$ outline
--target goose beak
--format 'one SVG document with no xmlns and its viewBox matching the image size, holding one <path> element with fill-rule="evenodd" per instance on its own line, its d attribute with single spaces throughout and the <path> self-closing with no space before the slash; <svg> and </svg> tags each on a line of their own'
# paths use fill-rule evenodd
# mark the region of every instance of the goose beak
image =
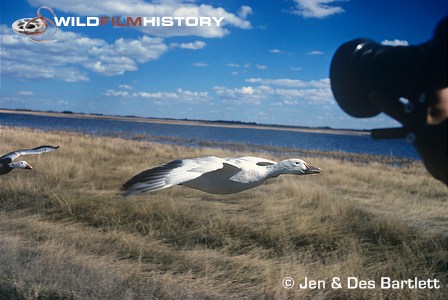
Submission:
<svg viewBox="0 0 448 300">
<path fill-rule="evenodd" d="M 316 174 L 321 172 L 321 168 L 312 166 L 310 165 L 306 165 L 306 168 L 304 172 L 306 174 Z"/>
<path fill-rule="evenodd" d="M 32 167 L 29 165 L 28 165 L 24 168 L 27 169 L 32 170 Z"/>
</svg>

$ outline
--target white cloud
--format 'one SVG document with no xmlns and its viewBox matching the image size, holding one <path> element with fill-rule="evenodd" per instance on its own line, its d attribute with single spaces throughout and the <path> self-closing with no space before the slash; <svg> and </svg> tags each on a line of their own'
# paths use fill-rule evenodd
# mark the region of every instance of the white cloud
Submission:
<svg viewBox="0 0 448 300">
<path fill-rule="evenodd" d="M 120 75 L 127 71 L 134 71 L 138 69 L 138 63 L 145 63 L 149 61 L 158 59 L 163 54 L 168 51 L 168 47 L 164 42 L 162 38 L 153 38 L 146 36 L 142 36 L 137 39 L 128 39 L 120 38 L 110 45 L 103 41 L 102 45 L 84 49 L 83 53 L 89 53 L 93 58 L 84 64 L 84 67 L 98 73 L 105 75 Z"/>
<path fill-rule="evenodd" d="M 58 32 L 60 39 L 65 42 L 48 45 L 37 44 L 30 41 L 24 36 L 19 35 L 13 32 L 11 28 L 5 25 L 0 25 L 0 34 L 2 37 L 2 45 L 0 54 L 2 58 L 2 71 L 3 75 L 11 75 L 22 80 L 43 79 L 58 79 L 69 82 L 84 81 L 89 80 L 84 70 L 74 67 L 75 64 L 83 64 L 89 60 L 78 50 L 83 48 L 101 44 L 100 40 L 79 38 L 75 38 L 76 34 L 62 31 Z"/>
<path fill-rule="evenodd" d="M 179 97 L 176 93 L 172 92 L 135 92 L 137 93 L 133 93 L 132 96 L 141 98 L 160 99 L 178 99 Z"/>
<path fill-rule="evenodd" d="M 126 91 L 117 91 L 112 89 L 108 89 L 110 90 L 107 90 L 105 94 L 106 96 L 121 97 L 125 97 L 129 96 L 129 93 Z"/>
<path fill-rule="evenodd" d="M 246 104 L 248 103 L 257 105 L 268 100 L 273 105 L 282 105 L 280 104 L 290 105 L 296 103 L 308 103 L 310 104 L 335 103 L 331 91 L 329 78 L 317 80 L 305 81 L 293 79 L 272 79 L 250 78 L 245 81 L 251 84 L 255 84 L 255 86 L 245 86 L 238 88 L 228 88 L 221 86 L 214 87 L 214 91 L 223 101 L 227 101 L 236 104 Z"/>
<path fill-rule="evenodd" d="M 56 79 L 68 82 L 89 81 L 87 70 L 106 76 L 121 75 L 128 71 L 138 71 L 138 65 L 158 58 L 169 50 L 163 39 L 145 36 L 134 39 L 119 38 L 109 45 L 105 40 L 91 38 L 75 33 L 58 30 L 57 35 L 58 42 L 47 45 L 38 44 L 31 42 L 24 36 L 18 35 L 5 25 L 0 25 L 0 33 L 3 39 L 1 51 L 2 61 L 2 74 L 11 75 L 24 80 L 38 79 Z"/>
<path fill-rule="evenodd" d="M 328 88 L 330 83 L 329 78 L 318 80 L 304 81 L 296 79 L 280 78 L 281 79 L 257 78 L 249 78 L 244 81 L 250 83 L 254 83 L 266 85 L 285 87 L 294 88 L 308 88 L 312 87 L 317 88 Z"/>
<path fill-rule="evenodd" d="M 214 86 L 214 91 L 222 100 L 226 102 L 230 102 L 233 104 L 241 104 L 246 103 L 257 105 L 268 98 L 268 96 L 273 94 L 274 92 L 271 87 L 265 86 L 261 86 L 255 87 L 249 86 L 245 86 L 238 88 L 228 88 L 221 86 Z"/>
<path fill-rule="evenodd" d="M 300 15 L 306 18 L 320 18 L 320 19 L 336 14 L 345 12 L 341 7 L 337 6 L 330 6 L 333 2 L 337 2 L 337 0 L 292 0 L 297 4 L 293 12 L 295 14 Z"/>
<path fill-rule="evenodd" d="M 305 83 L 304 82 L 300 80 L 290 79 L 273 79 L 253 78 L 249 78 L 245 80 L 245 81 L 249 83 L 254 83 L 258 84 L 271 85 L 283 86 L 292 87 L 304 87 Z"/>
<path fill-rule="evenodd" d="M 204 62 L 198 62 L 191 64 L 196 67 L 208 67 L 208 64 Z"/>
<path fill-rule="evenodd" d="M 163 92 L 159 91 L 155 92 L 151 91 L 139 91 L 131 93 L 125 90 L 120 90 L 108 89 L 104 94 L 105 96 L 112 97 L 125 97 L 129 99 L 140 99 L 157 100 L 157 103 L 165 103 L 165 101 L 176 101 L 188 103 L 201 103 L 208 102 L 209 98 L 208 92 L 193 91 L 181 89 L 180 88 L 173 92 Z"/>
<path fill-rule="evenodd" d="M 54 9 L 62 11 L 66 13 L 72 13 L 82 16 L 130 16 L 134 17 L 138 16 L 155 17 L 169 16 L 176 17 L 209 17 L 224 18 L 220 26 L 197 26 L 191 27 L 185 26 L 165 27 L 143 26 L 130 27 L 133 29 L 139 30 L 147 34 L 159 36 L 198 36 L 210 38 L 222 37 L 230 33 L 227 27 L 231 26 L 243 29 L 249 29 L 252 27 L 250 22 L 246 18 L 253 10 L 247 6 L 242 6 L 237 14 L 228 12 L 220 7 L 214 7 L 204 4 L 189 3 L 181 0 L 163 0 L 153 1 L 152 3 L 141 0 L 105 0 L 101 1 L 81 0 L 27 0 L 31 5 L 38 7 L 45 5 L 49 6 Z"/>
<path fill-rule="evenodd" d="M 255 68 L 259 69 L 260 70 L 265 70 L 269 68 L 265 65 L 257 64 L 255 64 Z"/>
<path fill-rule="evenodd" d="M 175 47 L 183 49 L 195 50 L 199 50 L 205 47 L 206 45 L 206 43 L 202 41 L 194 41 L 196 42 L 183 43 L 177 44 L 179 43 L 171 43 L 170 45 L 171 47 Z"/>
<path fill-rule="evenodd" d="M 248 15 L 252 14 L 252 8 L 248 6 L 242 6 L 238 12 L 238 16 L 244 19 L 246 19 Z"/>
<path fill-rule="evenodd" d="M 323 55 L 324 53 L 324 52 L 317 50 L 312 50 L 314 51 L 310 51 L 306 54 L 309 55 Z"/>
<path fill-rule="evenodd" d="M 285 52 L 279 49 L 273 48 L 275 49 L 270 49 L 269 51 L 270 53 L 279 54 L 286 54 Z"/>
<path fill-rule="evenodd" d="M 388 40 L 386 39 L 381 42 L 382 45 L 393 46 L 407 46 L 409 45 L 408 41 L 404 40 L 395 39 L 393 40 Z"/>
<path fill-rule="evenodd" d="M 18 94 L 16 95 L 27 96 L 31 96 L 35 94 L 31 91 L 20 91 L 16 93 Z"/>
<path fill-rule="evenodd" d="M 127 84 L 122 84 L 117 86 L 120 87 L 118 88 L 130 90 L 134 88 L 133 87 Z"/>
<path fill-rule="evenodd" d="M 2 58 L 2 75 L 10 75 L 19 79 L 20 80 L 49 79 L 56 79 L 68 82 L 88 81 L 89 79 L 85 72 L 81 71 L 76 68 L 59 66 L 55 65 L 51 66 L 44 66 L 35 62 L 31 60 L 23 60 L 19 62 L 13 62 L 9 61 L 8 62 L 6 58 Z M 4 52 L 2 48 L 2 57 Z"/>
<path fill-rule="evenodd" d="M 307 89 L 276 89 L 275 91 L 277 95 L 281 96 L 285 101 L 289 101 L 292 99 L 298 99 L 302 98 L 302 99 L 314 102 L 318 101 L 319 102 L 327 102 L 332 101 L 332 94 L 331 89 L 327 88 L 315 89 L 317 88 L 309 88 Z"/>
<path fill-rule="evenodd" d="M 146 92 L 142 91 L 133 93 L 132 96 L 138 98 L 169 101 L 170 100 L 176 100 L 178 101 L 191 103 L 208 102 L 209 98 L 208 92 L 201 92 L 185 90 L 179 88 L 174 92 Z"/>
<path fill-rule="evenodd" d="M 254 68 L 258 70 L 267 70 L 269 67 L 265 65 L 261 64 L 256 64 L 246 63 L 242 64 L 234 63 L 227 63 L 226 66 L 233 69 L 233 70 L 231 73 L 231 75 L 238 75 L 242 74 L 247 73 L 254 69 Z"/>
</svg>

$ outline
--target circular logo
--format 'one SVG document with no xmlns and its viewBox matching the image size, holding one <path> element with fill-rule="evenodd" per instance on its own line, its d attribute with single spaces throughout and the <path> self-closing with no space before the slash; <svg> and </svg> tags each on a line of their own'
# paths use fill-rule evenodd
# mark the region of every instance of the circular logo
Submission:
<svg viewBox="0 0 448 300">
<path fill-rule="evenodd" d="M 286 289 L 290 289 L 294 286 L 294 282 L 293 278 L 289 277 L 285 277 L 282 282 L 284 288 Z"/>
<path fill-rule="evenodd" d="M 40 19 L 26 18 L 24 19 L 20 19 L 14 22 L 12 25 L 13 30 L 17 33 L 22 34 L 28 35 L 29 34 L 41 33 L 45 31 L 46 30 L 46 26 L 44 22 Z"/>
<path fill-rule="evenodd" d="M 38 9 L 37 13 L 37 17 L 20 19 L 16 21 L 11 25 L 13 29 L 16 33 L 27 36 L 30 41 L 41 43 L 51 43 L 57 41 L 52 38 L 57 31 L 57 27 L 55 23 L 51 20 L 45 17 L 41 14 L 41 10 L 45 10 L 51 13 L 55 18 L 56 16 L 51 7 L 43 6 Z M 54 31 L 50 34 L 45 34 L 50 27 Z M 35 37 L 41 35 L 40 39 Z"/>
</svg>

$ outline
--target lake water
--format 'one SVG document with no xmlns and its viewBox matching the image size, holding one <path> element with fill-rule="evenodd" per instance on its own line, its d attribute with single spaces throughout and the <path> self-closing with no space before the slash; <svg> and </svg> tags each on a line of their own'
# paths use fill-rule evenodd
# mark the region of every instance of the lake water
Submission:
<svg viewBox="0 0 448 300">
<path fill-rule="evenodd" d="M 0 124 L 5 126 L 18 127 L 28 127 L 46 130 L 64 130 L 103 136 L 121 136 L 125 138 L 132 138 L 137 136 L 143 139 L 153 140 L 159 137 L 174 137 L 184 141 L 183 144 L 197 146 L 200 141 L 204 141 L 224 143 L 240 143 L 253 145 L 287 147 L 307 150 L 338 151 L 367 154 L 372 154 L 419 159 L 417 152 L 413 147 L 403 140 L 373 140 L 369 135 L 349 135 L 301 132 L 286 130 L 279 130 L 244 128 L 234 128 L 211 126 L 168 124 L 151 123 L 120 120 L 67 117 L 41 116 L 39 115 L 0 113 Z"/>
</svg>

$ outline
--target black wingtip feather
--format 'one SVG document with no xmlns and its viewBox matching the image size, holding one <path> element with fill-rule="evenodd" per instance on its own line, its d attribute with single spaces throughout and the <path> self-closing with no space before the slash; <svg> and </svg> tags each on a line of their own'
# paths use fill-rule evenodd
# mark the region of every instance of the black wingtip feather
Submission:
<svg viewBox="0 0 448 300">
<path fill-rule="evenodd" d="M 126 182 L 125 182 L 120 190 L 124 191 L 124 196 L 130 196 L 130 195 L 152 190 L 155 189 L 159 189 L 164 186 L 161 182 L 166 175 L 168 173 L 172 170 L 181 166 L 182 166 L 182 160 L 174 160 L 158 167 L 157 167 L 143 171 L 136 175 Z M 146 188 L 139 188 L 133 189 L 134 186 L 140 183 L 147 183 Z"/>
<path fill-rule="evenodd" d="M 31 149 L 32 150 L 37 150 L 41 148 L 46 148 L 46 147 L 55 149 L 55 150 L 59 148 L 59 146 L 46 145 L 42 145 Z"/>
</svg>

